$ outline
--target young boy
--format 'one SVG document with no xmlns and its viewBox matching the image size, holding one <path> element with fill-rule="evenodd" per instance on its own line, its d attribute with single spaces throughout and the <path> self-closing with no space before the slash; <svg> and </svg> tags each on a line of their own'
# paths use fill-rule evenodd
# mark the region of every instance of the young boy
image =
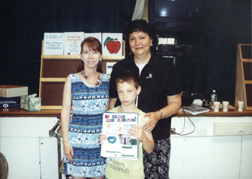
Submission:
<svg viewBox="0 0 252 179">
<path fill-rule="evenodd" d="M 150 119 L 143 116 L 146 114 L 135 106 L 135 102 L 137 95 L 141 92 L 141 88 L 139 84 L 139 79 L 138 75 L 134 72 L 130 71 L 126 71 L 121 73 L 118 77 L 116 81 L 117 90 L 119 99 L 121 101 L 121 105 L 110 110 L 107 112 L 135 112 L 139 113 L 140 119 L 140 126 L 135 126 L 131 128 L 129 133 L 133 136 L 139 139 L 139 154 L 138 160 L 113 159 L 107 158 L 107 165 L 105 175 L 107 179 L 144 179 L 143 160 L 143 149 L 148 153 L 152 152 L 154 147 L 154 143 L 151 131 L 147 131 L 143 130 L 143 126 Z M 99 139 L 101 144 L 103 144 L 103 141 L 107 139 L 106 134 L 100 133 Z"/>
</svg>

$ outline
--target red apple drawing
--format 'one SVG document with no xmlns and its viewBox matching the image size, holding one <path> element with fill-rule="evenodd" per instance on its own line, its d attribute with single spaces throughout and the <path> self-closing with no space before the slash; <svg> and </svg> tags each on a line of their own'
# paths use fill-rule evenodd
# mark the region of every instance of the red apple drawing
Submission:
<svg viewBox="0 0 252 179">
<path fill-rule="evenodd" d="M 114 54 L 118 53 L 119 49 L 120 51 L 121 44 L 118 40 L 117 42 L 117 39 L 113 39 L 109 37 L 108 36 L 104 43 L 104 46 L 106 46 L 109 52 L 109 53 L 113 54 L 114 52 Z"/>
</svg>

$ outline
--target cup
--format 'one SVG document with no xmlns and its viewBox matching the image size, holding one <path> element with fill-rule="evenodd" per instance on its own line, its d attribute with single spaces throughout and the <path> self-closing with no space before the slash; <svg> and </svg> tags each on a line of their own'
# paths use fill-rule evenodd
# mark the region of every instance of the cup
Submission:
<svg viewBox="0 0 252 179">
<path fill-rule="evenodd" d="M 219 109 L 220 103 L 221 102 L 217 101 L 212 102 L 214 103 L 214 112 L 219 112 Z"/>
<path fill-rule="evenodd" d="M 243 111 L 244 101 L 238 101 L 238 112 L 242 112 Z"/>
<path fill-rule="evenodd" d="M 222 102 L 223 108 L 223 112 L 227 112 L 228 111 L 229 101 L 224 101 Z"/>
</svg>

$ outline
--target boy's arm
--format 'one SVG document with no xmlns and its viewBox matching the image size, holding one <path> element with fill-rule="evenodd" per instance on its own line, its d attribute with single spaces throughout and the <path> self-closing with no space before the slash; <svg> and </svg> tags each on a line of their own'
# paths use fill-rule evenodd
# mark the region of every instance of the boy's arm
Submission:
<svg viewBox="0 0 252 179">
<path fill-rule="evenodd" d="M 145 135 L 147 137 L 142 140 L 143 148 L 147 153 L 152 153 L 154 148 L 154 142 L 152 134 L 152 132 L 150 131 L 143 130 L 143 131 Z M 139 125 L 143 128 L 144 125 L 150 120 L 149 117 L 144 117 L 141 121 L 141 125 Z"/>
<path fill-rule="evenodd" d="M 152 133 L 151 131 L 147 131 L 143 130 L 143 125 L 150 119 L 147 117 L 143 117 L 145 118 L 141 120 L 141 123 L 138 127 L 138 125 L 131 128 L 129 133 L 133 136 L 140 140 L 141 141 L 143 145 L 143 149 L 148 153 L 152 153 L 153 151 L 154 145 L 153 136 L 152 138 Z"/>
<path fill-rule="evenodd" d="M 154 148 L 154 143 L 152 133 L 151 131 L 144 131 L 144 132 L 146 136 L 146 137 L 143 141 L 142 139 L 143 149 L 148 153 L 152 153 Z"/>
</svg>

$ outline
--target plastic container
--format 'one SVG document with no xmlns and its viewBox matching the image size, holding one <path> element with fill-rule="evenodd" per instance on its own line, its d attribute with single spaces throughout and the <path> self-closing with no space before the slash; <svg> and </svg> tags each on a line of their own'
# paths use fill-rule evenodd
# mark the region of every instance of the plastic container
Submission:
<svg viewBox="0 0 252 179">
<path fill-rule="evenodd" d="M 211 98 L 210 107 L 211 109 L 215 109 L 214 108 L 213 102 L 216 101 L 217 101 L 217 95 L 216 90 L 213 90 L 211 94 Z"/>
<path fill-rule="evenodd" d="M 213 90 L 211 96 L 211 101 L 217 101 L 217 95 L 216 90 Z"/>
</svg>

